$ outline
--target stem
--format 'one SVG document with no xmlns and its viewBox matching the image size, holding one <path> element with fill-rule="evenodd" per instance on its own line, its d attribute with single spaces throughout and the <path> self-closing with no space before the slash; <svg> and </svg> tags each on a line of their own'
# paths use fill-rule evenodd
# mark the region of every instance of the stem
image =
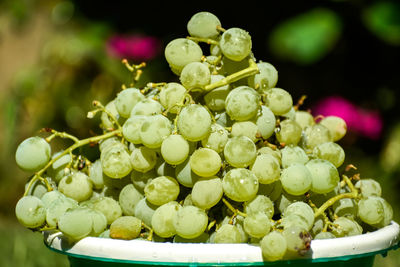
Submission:
<svg viewBox="0 0 400 267">
<path fill-rule="evenodd" d="M 121 130 L 122 128 L 115 116 L 104 107 L 100 102 L 95 100 L 94 102 L 93 100 L 93 105 L 97 107 L 99 107 L 99 109 L 107 114 L 107 115 L 116 126 L 117 126 L 118 130 Z"/>
<path fill-rule="evenodd" d="M 219 42 L 215 40 L 207 38 L 193 37 L 189 37 L 191 36 L 185 38 L 187 38 L 187 39 L 197 42 L 203 42 L 209 44 L 219 45 Z"/>
<path fill-rule="evenodd" d="M 243 217 L 247 217 L 247 214 L 242 212 L 239 210 L 235 208 L 224 198 L 222 198 L 223 203 L 227 206 L 229 210 L 231 210 L 234 214 L 235 215 L 239 215 Z"/>
<path fill-rule="evenodd" d="M 315 218 L 316 218 L 324 213 L 325 210 L 331 206 L 337 201 L 344 198 L 356 198 L 358 194 L 357 192 L 349 192 L 351 193 L 347 193 L 341 194 L 331 198 L 328 200 L 315 212 L 314 217 Z"/>
<path fill-rule="evenodd" d="M 142 222 L 142 227 L 149 231 L 149 235 L 147 239 L 149 240 L 147 241 L 152 241 L 153 237 L 154 230 L 152 229 L 154 228 L 149 227 L 149 226 Z"/>
<path fill-rule="evenodd" d="M 59 132 L 53 129 L 51 131 L 52 135 L 46 138 L 46 141 L 49 142 L 54 138 L 57 137 L 66 138 L 70 139 L 76 143 L 79 142 L 79 139 L 76 137 L 72 135 L 65 132 Z"/>
<path fill-rule="evenodd" d="M 214 89 L 231 83 L 239 80 L 246 77 L 259 73 L 259 70 L 257 65 L 254 60 L 250 59 L 249 60 L 249 66 L 246 68 L 242 70 L 232 74 L 214 83 L 208 85 L 204 87 L 204 91 L 210 91 Z"/>
</svg>

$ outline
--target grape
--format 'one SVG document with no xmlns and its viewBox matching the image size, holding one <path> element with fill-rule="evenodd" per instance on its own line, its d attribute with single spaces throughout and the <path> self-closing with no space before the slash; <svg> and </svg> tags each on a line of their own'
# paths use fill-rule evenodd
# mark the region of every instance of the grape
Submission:
<svg viewBox="0 0 400 267">
<path fill-rule="evenodd" d="M 73 240 L 78 240 L 83 238 L 89 235 L 92 231 L 93 220 L 90 214 L 90 209 L 82 207 L 77 208 L 66 211 L 59 219 L 58 222 L 58 227 L 61 232 Z"/>
<path fill-rule="evenodd" d="M 384 199 L 380 197 L 378 197 L 378 200 L 382 203 L 383 211 L 383 218 L 379 223 L 374 225 L 375 227 L 380 228 L 384 227 L 390 224 L 392 219 L 393 219 L 393 209 L 389 203 Z"/>
<path fill-rule="evenodd" d="M 256 157 L 256 159 L 252 165 L 251 165 L 250 169 L 256 176 L 261 184 L 269 184 L 279 179 L 280 177 L 280 171 L 281 171 L 279 162 L 275 157 L 270 154 L 261 154 Z"/>
<path fill-rule="evenodd" d="M 204 96 L 204 100 L 206 105 L 210 110 L 215 111 L 223 111 L 225 108 L 225 102 L 226 98 L 230 91 L 230 85 L 229 84 L 219 87 L 218 87 L 209 92 Z M 223 75 L 211 75 L 210 82 L 210 84 L 217 82 L 225 78 Z"/>
<path fill-rule="evenodd" d="M 41 198 L 42 202 L 46 209 L 52 204 L 52 202 L 59 200 L 57 199 L 65 198 L 65 195 L 64 195 L 57 190 L 51 190 L 53 191 L 46 192 Z"/>
<path fill-rule="evenodd" d="M 223 189 L 225 194 L 231 199 L 239 202 L 248 201 L 252 199 L 256 196 L 258 189 L 259 185 L 257 177 L 253 173 L 247 169 L 243 168 L 236 168 L 227 172 L 222 181 Z"/>
<path fill-rule="evenodd" d="M 134 216 L 138 218 L 144 222 L 147 226 L 152 227 L 152 218 L 156 209 L 159 207 L 157 206 L 152 204 L 145 198 L 143 198 L 137 203 L 134 209 Z"/>
<path fill-rule="evenodd" d="M 244 136 L 236 136 L 238 137 L 233 137 L 229 139 L 225 146 L 224 151 L 225 160 L 233 167 L 242 168 L 246 167 L 250 165 L 255 161 L 256 157 L 256 147 L 254 143 L 248 137 Z"/>
<path fill-rule="evenodd" d="M 315 123 L 313 116 L 309 112 L 305 111 L 297 110 L 295 113 L 295 121 L 300 125 L 303 130 L 308 127 L 313 126 Z"/>
<path fill-rule="evenodd" d="M 232 125 L 231 136 L 246 136 L 252 140 L 254 142 L 256 142 L 257 138 L 257 134 L 259 133 L 258 128 L 258 127 L 255 122 L 249 121 L 242 121 L 240 122 L 236 122 Z"/>
<path fill-rule="evenodd" d="M 221 53 L 222 53 L 220 48 L 219 45 L 215 44 L 211 44 L 210 47 L 210 55 L 217 56 L 217 57 L 221 55 Z"/>
<path fill-rule="evenodd" d="M 222 52 L 224 56 L 232 60 L 236 61 L 240 61 L 247 57 L 250 54 L 252 46 L 251 38 L 248 32 L 242 29 L 238 28 L 230 28 L 223 33 L 219 44 Z"/>
<path fill-rule="evenodd" d="M 241 235 L 239 231 L 236 226 L 229 224 L 224 224 L 217 230 L 214 239 L 214 243 L 241 243 L 242 241 Z"/>
<path fill-rule="evenodd" d="M 314 213 L 311 207 L 307 204 L 303 202 L 299 201 L 291 204 L 286 208 L 284 212 L 283 217 L 284 218 L 291 215 L 295 215 L 299 217 L 305 224 L 306 225 L 305 229 L 309 231 L 312 227 L 314 223 Z"/>
<path fill-rule="evenodd" d="M 199 12 L 192 16 L 187 25 L 187 29 L 190 35 L 195 37 L 206 38 L 210 38 L 214 39 L 219 33 L 217 29 L 218 26 L 222 26 L 218 18 L 213 14 L 209 12 Z"/>
<path fill-rule="evenodd" d="M 124 215 L 133 216 L 134 214 L 134 209 L 136 205 L 140 200 L 144 198 L 143 194 L 136 189 L 133 184 L 128 184 L 120 191 L 119 198 L 119 203 L 122 211 Z"/>
<path fill-rule="evenodd" d="M 112 178 L 122 178 L 129 174 L 132 170 L 132 166 L 130 156 L 124 147 L 114 145 L 106 150 L 103 150 L 100 156 L 101 163 L 104 174 Z"/>
<path fill-rule="evenodd" d="M 66 211 L 70 209 L 77 208 L 78 206 L 78 202 L 71 198 L 65 197 L 61 198 L 59 198 L 55 200 L 47 207 L 46 212 L 46 220 L 47 224 L 51 227 L 56 227 L 59 219 Z"/>
<path fill-rule="evenodd" d="M 114 136 L 104 139 L 102 139 L 99 143 L 99 148 L 100 152 L 103 152 L 110 148 L 114 146 L 119 146 L 124 147 L 124 144 L 122 144 L 120 139 L 118 137 Z"/>
<path fill-rule="evenodd" d="M 186 140 L 191 141 L 199 141 L 203 139 L 207 136 L 211 129 L 211 117 L 209 113 L 205 108 L 200 105 L 196 104 L 192 104 L 183 108 L 180 113 L 177 121 L 177 125 L 180 133 Z"/>
<path fill-rule="evenodd" d="M 343 163 L 345 159 L 345 155 L 344 151 L 341 146 L 336 143 L 332 142 L 327 142 L 317 145 L 313 150 L 313 155 L 317 158 L 324 159 L 330 161 L 336 168 L 340 167 Z"/>
<path fill-rule="evenodd" d="M 285 118 L 290 120 L 295 121 L 296 117 L 296 111 L 293 106 L 288 112 L 282 115 L 281 116 Z"/>
<path fill-rule="evenodd" d="M 15 213 L 18 220 L 22 225 L 28 228 L 35 228 L 39 227 L 45 223 L 46 217 L 46 209 L 41 199 L 34 196 L 25 196 L 18 200 L 15 210 Z"/>
<path fill-rule="evenodd" d="M 260 244 L 262 252 L 263 257 L 267 260 L 270 261 L 276 261 L 282 259 L 285 254 L 287 250 L 287 243 L 282 233 L 275 231 L 273 231 L 268 234 L 261 239 Z"/>
<path fill-rule="evenodd" d="M 175 171 L 175 176 L 179 183 L 186 187 L 188 187 L 192 188 L 196 181 L 200 179 L 201 177 L 193 172 L 190 165 L 190 159 L 187 159 L 186 161 L 181 164 L 176 166 Z"/>
<path fill-rule="evenodd" d="M 153 229 L 155 233 L 161 237 L 168 238 L 174 236 L 176 233 L 175 226 L 174 228 L 173 220 L 176 215 L 178 211 L 181 207 L 178 202 L 174 201 L 172 201 L 158 207 L 155 211 L 152 217 L 152 222 L 151 224 Z"/>
<path fill-rule="evenodd" d="M 344 198 L 335 202 L 332 206 L 335 214 L 340 217 L 347 217 L 356 218 L 358 212 L 357 211 L 357 206 L 354 200 L 349 198 Z"/>
<path fill-rule="evenodd" d="M 162 89 L 159 95 L 161 105 L 169 112 L 174 114 L 178 113 L 179 109 L 179 106 L 182 102 L 184 98 L 186 93 L 186 89 L 181 84 L 173 82 L 170 82 L 165 85 Z"/>
<path fill-rule="evenodd" d="M 335 142 L 339 140 L 344 137 L 347 131 L 347 125 L 345 121 L 341 118 L 336 116 L 327 116 L 322 119 L 319 123 L 327 128 L 329 131 L 333 141 Z"/>
<path fill-rule="evenodd" d="M 164 160 L 169 164 L 173 165 L 177 165 L 183 163 L 187 158 L 189 154 L 189 143 L 180 135 L 171 135 L 169 136 L 163 140 L 161 147 L 161 154 Z"/>
<path fill-rule="evenodd" d="M 270 200 L 275 202 L 281 196 L 282 192 L 282 186 L 280 180 L 278 180 L 270 184 L 259 184 L 259 188 L 258 195 L 263 195 L 269 198 Z M 274 212 L 274 209 L 272 209 L 272 212 Z"/>
<path fill-rule="evenodd" d="M 144 146 L 137 148 L 133 150 L 130 156 L 131 163 L 134 170 L 145 173 L 153 169 L 156 164 L 157 159 L 157 155 L 155 151 L 154 150 Z"/>
<path fill-rule="evenodd" d="M 266 154 L 272 155 L 273 157 L 277 159 L 280 164 L 281 164 L 281 158 L 282 154 L 281 150 L 277 149 L 275 150 L 269 147 L 265 146 L 266 147 L 262 147 L 257 150 L 257 155 Z M 286 148 L 285 146 L 284 150 Z"/>
<path fill-rule="evenodd" d="M 320 124 L 316 124 L 314 125 L 306 128 L 303 132 L 303 141 L 302 139 L 303 144 L 303 148 L 309 149 L 313 150 L 312 149 L 318 145 L 323 143 L 332 141 L 332 139 L 329 130 L 324 126 Z"/>
<path fill-rule="evenodd" d="M 301 254 L 305 252 L 310 248 L 311 236 L 306 230 L 299 226 L 295 225 L 294 225 L 284 229 L 282 233 L 286 240 L 287 245 L 287 249 L 288 251 L 297 252 Z"/>
<path fill-rule="evenodd" d="M 103 176 L 104 186 L 109 188 L 116 189 L 119 191 L 125 186 L 130 183 L 130 179 L 129 175 L 123 177 L 119 179 L 117 179 L 111 178 L 104 174 Z"/>
<path fill-rule="evenodd" d="M 132 183 L 138 191 L 139 190 L 143 195 L 144 193 L 144 189 L 147 183 L 151 181 L 154 178 L 158 176 L 154 169 L 153 169 L 148 172 L 144 173 L 133 170 L 131 173 L 131 181 Z"/>
<path fill-rule="evenodd" d="M 51 155 L 51 148 L 49 144 L 45 139 L 35 136 L 37 137 L 30 137 L 26 139 L 18 145 L 15 156 L 16 162 L 19 167 L 25 171 L 34 172 L 38 171 L 46 165 L 50 161 Z"/>
<path fill-rule="evenodd" d="M 150 116 L 147 120 L 143 122 L 142 126 L 140 129 L 140 138 L 143 144 L 149 148 L 157 148 L 161 147 L 163 140 L 171 134 L 171 129 L 172 125 L 169 119 L 162 115 L 158 114 L 159 115 Z"/>
<path fill-rule="evenodd" d="M 366 223 L 371 225 L 380 223 L 384 218 L 384 208 L 382 203 L 378 197 L 373 196 L 369 196 L 369 197 L 362 199 L 358 202 L 358 215 L 362 221 Z"/>
<path fill-rule="evenodd" d="M 322 232 L 318 233 L 317 235 L 315 235 L 314 239 L 328 239 L 335 238 L 336 236 L 330 232 Z"/>
<path fill-rule="evenodd" d="M 92 232 L 88 235 L 96 236 L 100 235 L 107 227 L 107 218 L 101 212 L 94 210 L 90 209 L 89 212 L 90 215 L 93 223 L 92 226 Z"/>
<path fill-rule="evenodd" d="M 223 151 L 225 146 L 228 141 L 229 132 L 223 127 L 217 123 L 213 123 L 211 126 L 211 130 L 209 134 L 201 141 L 203 147 L 212 149 L 219 153 Z"/>
<path fill-rule="evenodd" d="M 122 216 L 115 220 L 110 226 L 110 237 L 116 239 L 122 239 L 129 240 L 134 239 L 139 236 L 141 229 L 141 220 L 133 216 Z"/>
<path fill-rule="evenodd" d="M 136 104 L 132 109 L 130 115 L 130 117 L 142 115 L 143 116 L 149 116 L 154 115 L 161 114 L 163 110 L 163 107 L 159 102 L 149 98 L 145 98 Z"/>
<path fill-rule="evenodd" d="M 248 215 L 244 220 L 244 229 L 248 235 L 249 234 L 252 237 L 261 238 L 263 237 L 270 232 L 271 226 L 270 218 L 264 213 L 260 212 Z"/>
<path fill-rule="evenodd" d="M 203 54 L 201 49 L 199 45 L 192 41 L 188 39 L 184 38 L 178 38 L 173 40 L 168 43 L 165 49 L 165 57 L 167 61 L 172 68 L 176 70 L 179 74 L 183 68 L 189 63 L 194 62 L 200 62 L 201 58 Z"/>
<path fill-rule="evenodd" d="M 281 156 L 282 166 L 285 168 L 289 167 L 291 164 L 295 163 L 306 164 L 309 160 L 309 158 L 306 153 L 303 149 L 297 146 L 285 146 L 281 151 Z"/>
<path fill-rule="evenodd" d="M 380 197 L 382 192 L 382 190 L 380 184 L 376 181 L 372 179 L 363 179 L 356 182 L 355 187 L 359 189 L 362 197 L 365 198 L 369 197 L 370 196 L 376 196 Z"/>
<path fill-rule="evenodd" d="M 182 237 L 188 239 L 195 238 L 199 236 L 204 232 L 207 227 L 208 221 L 208 217 L 204 210 L 194 206 L 184 206 L 178 210 L 173 219 L 173 224 L 177 234 Z"/>
<path fill-rule="evenodd" d="M 266 92 L 266 104 L 272 112 L 276 115 L 282 115 L 290 111 L 291 107 L 292 109 L 293 101 L 291 96 L 286 90 L 279 88 L 272 88 Z"/>
<path fill-rule="evenodd" d="M 190 160 L 190 166 L 193 172 L 202 177 L 209 177 L 214 175 L 217 174 L 220 169 L 222 165 L 222 162 L 220 157 L 218 153 L 214 150 L 207 148 L 200 148 L 197 150 L 191 155 Z"/>
<path fill-rule="evenodd" d="M 71 161 L 71 156 L 70 154 L 66 154 L 62 156 L 51 165 L 46 171 L 48 175 L 52 177 L 53 180 L 57 183 L 68 173 L 65 169 Z M 59 156 L 63 151 L 59 151 L 59 152 L 53 154 L 52 156 L 52 160 Z"/>
<path fill-rule="evenodd" d="M 122 211 L 121 207 L 117 201 L 110 197 L 102 197 L 93 201 L 92 207 L 93 209 L 102 213 L 106 217 L 108 226 L 110 224 L 118 218 L 122 216 Z"/>
<path fill-rule="evenodd" d="M 248 79 L 248 83 L 250 87 L 255 88 L 260 92 L 264 92 L 271 88 L 275 87 L 276 84 L 278 79 L 278 73 L 274 66 L 272 64 L 265 62 L 260 62 L 256 64 L 260 71 L 259 73 L 249 77 Z"/>
<path fill-rule="evenodd" d="M 179 194 L 179 185 L 177 181 L 173 178 L 168 176 L 159 176 L 148 183 L 144 189 L 145 195 L 147 200 L 151 203 L 155 205 L 162 205 L 168 202 L 176 200 Z"/>
<path fill-rule="evenodd" d="M 128 88 L 118 93 L 114 103 L 116 109 L 121 116 L 125 118 L 129 118 L 131 114 L 131 110 L 141 101 L 145 99 L 145 96 L 141 93 L 139 89 L 135 88 Z"/>
<path fill-rule="evenodd" d="M 333 224 L 332 232 L 336 237 L 340 237 L 351 236 L 362 234 L 362 227 L 355 221 L 345 217 L 338 217 L 338 218 L 334 220 L 332 226 Z"/>
<path fill-rule="evenodd" d="M 115 126 L 113 121 L 111 120 L 109 116 L 106 112 L 102 112 L 101 117 L 101 127 L 104 129 L 114 129 Z M 105 109 L 118 120 L 119 123 L 120 121 L 120 116 L 116 108 L 115 101 L 116 100 L 113 100 L 106 104 Z M 126 115 L 129 116 L 129 115 L 130 114 Z"/>
<path fill-rule="evenodd" d="M 328 161 L 323 159 L 312 159 L 305 165 L 308 169 L 312 176 L 312 182 L 311 191 L 321 194 L 328 193 L 334 189 L 337 185 L 340 179 L 339 176 L 338 171 L 334 165 Z"/>
<path fill-rule="evenodd" d="M 294 121 L 289 119 L 286 119 L 280 123 L 280 127 L 278 131 L 276 133 L 277 140 L 281 143 L 282 143 L 286 145 L 297 145 L 297 144 L 300 140 L 301 139 L 302 131 L 301 127 Z"/>
<path fill-rule="evenodd" d="M 59 191 L 65 195 L 66 196 L 74 199 L 79 202 L 86 200 L 90 198 L 92 194 L 92 184 L 89 179 L 89 178 L 85 173 L 81 172 L 75 172 L 68 176 L 66 176 L 60 181 L 59 186 Z"/>
<path fill-rule="evenodd" d="M 191 194 L 191 198 L 194 205 L 205 210 L 209 209 L 218 203 L 221 199 L 223 195 L 223 191 L 222 182 L 219 177 L 213 176 L 214 177 L 203 178 L 199 179 L 194 185 Z"/>
<path fill-rule="evenodd" d="M 283 170 L 281 176 L 281 182 L 283 187 L 285 191 L 292 195 L 298 196 L 302 195 L 308 191 L 311 187 L 312 181 L 311 173 L 303 164 L 297 163 L 293 163 L 288 167 Z"/>
<path fill-rule="evenodd" d="M 261 114 L 258 115 L 256 119 L 256 123 L 258 127 L 258 129 L 263 139 L 268 139 L 274 132 L 276 124 L 276 121 L 274 113 L 267 107 L 263 105 L 261 107 Z"/>
<path fill-rule="evenodd" d="M 187 89 L 199 88 L 203 88 L 210 83 L 211 75 L 209 68 L 205 65 L 199 62 L 191 62 L 184 67 L 181 72 L 180 79 L 181 82 L 183 86 Z"/>
<path fill-rule="evenodd" d="M 237 121 L 243 121 L 248 120 L 256 116 L 259 109 L 259 104 L 260 98 L 255 90 L 247 86 L 239 86 L 229 92 L 228 96 L 226 97 L 225 104 L 226 111 L 230 118 Z"/>
</svg>

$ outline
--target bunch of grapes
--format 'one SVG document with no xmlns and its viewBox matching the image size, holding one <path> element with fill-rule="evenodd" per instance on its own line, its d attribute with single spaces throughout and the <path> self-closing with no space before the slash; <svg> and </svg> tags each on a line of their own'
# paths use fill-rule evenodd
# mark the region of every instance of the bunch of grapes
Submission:
<svg viewBox="0 0 400 267">
<path fill-rule="evenodd" d="M 315 118 L 308 112 L 299 109 L 304 98 L 295 104 L 289 92 L 277 86 L 278 72 L 270 63 L 256 60 L 252 52 L 252 42 L 249 33 L 240 28 L 224 29 L 216 16 L 208 12 L 201 12 L 194 15 L 187 24 L 189 37 L 172 40 L 165 48 L 165 58 L 180 81 L 151 83 L 142 88 L 127 86 L 106 106 L 94 100 L 95 109 L 88 113 L 88 118 L 100 114 L 103 134 L 81 140 L 67 133 L 48 129 L 49 135 L 45 138 L 37 136 L 28 138 L 19 145 L 16 152 L 16 163 L 24 170 L 34 173 L 16 207 L 16 215 L 21 224 L 31 229 L 41 231 L 59 231 L 74 243 L 87 236 L 124 239 L 145 239 L 156 242 L 248 243 L 260 246 L 265 260 L 273 261 L 306 253 L 313 239 L 337 238 L 361 234 L 389 225 L 393 215 L 392 208 L 381 195 L 381 186 L 374 179 L 361 179 L 354 166 L 349 165 L 339 172 L 338 168 L 344 163 L 345 154 L 338 142 L 346 133 L 346 124 L 341 118 L 332 116 Z M 98 144 L 100 155 L 93 163 L 78 153 L 80 146 Z M 71 139 L 70 147 L 52 154 L 50 142 L 54 137 Z M 137 81 L 144 65 L 132 65 L 123 61 Z"/>
</svg>

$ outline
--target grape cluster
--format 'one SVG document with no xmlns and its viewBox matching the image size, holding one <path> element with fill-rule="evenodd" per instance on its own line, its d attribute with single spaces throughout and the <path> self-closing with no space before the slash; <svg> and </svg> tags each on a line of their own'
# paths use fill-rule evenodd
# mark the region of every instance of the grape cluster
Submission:
<svg viewBox="0 0 400 267">
<path fill-rule="evenodd" d="M 391 222 L 393 212 L 389 203 L 381 197 L 380 184 L 372 179 L 361 179 L 351 165 L 338 172 L 345 159 L 344 149 L 337 143 L 346 133 L 346 123 L 339 117 L 314 118 L 309 112 L 300 110 L 302 99 L 296 105 L 288 91 L 277 87 L 278 71 L 269 63 L 256 60 L 251 51 L 252 43 L 249 33 L 239 28 L 224 29 L 216 16 L 208 12 L 201 12 L 194 15 L 187 24 L 189 37 L 172 40 L 165 48 L 165 58 L 180 81 L 147 84 L 145 88 L 125 87 L 107 106 L 95 101 L 95 109 L 88 113 L 89 118 L 100 112 L 102 135 L 80 140 L 66 133 L 49 130 L 52 134 L 46 138 L 36 136 L 28 138 L 19 145 L 16 152 L 16 163 L 24 170 L 34 173 L 16 207 L 16 216 L 23 226 L 40 231 L 60 231 L 73 242 L 88 236 L 124 239 L 146 239 L 158 242 L 248 243 L 260 246 L 265 260 L 272 261 L 295 255 L 304 255 L 310 247 L 311 240 L 358 235 L 386 226 Z M 100 157 L 93 162 L 76 153 L 78 147 L 95 143 L 99 145 Z M 49 142 L 55 137 L 70 139 L 74 143 L 64 150 L 52 154 Z M 138 75 L 141 66 L 125 63 L 129 70 Z M 205 57 L 203 49 L 209 49 L 209 55 Z"/>
</svg>

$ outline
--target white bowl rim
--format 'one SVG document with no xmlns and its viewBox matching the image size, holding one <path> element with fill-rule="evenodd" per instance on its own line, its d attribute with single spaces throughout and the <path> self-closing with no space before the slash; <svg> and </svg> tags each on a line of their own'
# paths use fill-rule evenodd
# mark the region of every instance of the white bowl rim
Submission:
<svg viewBox="0 0 400 267">
<path fill-rule="evenodd" d="M 237 265 L 252 263 L 256 265 L 263 262 L 261 250 L 258 246 L 245 243 L 239 244 L 182 243 L 157 242 L 153 242 L 142 240 L 124 240 L 105 238 L 91 237 L 87 237 L 72 245 L 66 240 L 60 232 L 44 232 L 44 241 L 47 247 L 55 251 L 73 257 L 104 261 L 149 264 L 154 263 L 166 265 L 170 265 L 194 263 L 206 264 L 215 263 L 220 264 L 229 263 Z M 360 235 L 340 238 L 317 240 L 312 240 L 309 252 L 300 259 L 310 260 L 314 262 L 338 260 L 342 260 L 384 253 L 388 250 L 393 249 L 398 247 L 400 228 L 396 222 L 392 221 L 389 225 L 375 231 Z"/>
</svg>

